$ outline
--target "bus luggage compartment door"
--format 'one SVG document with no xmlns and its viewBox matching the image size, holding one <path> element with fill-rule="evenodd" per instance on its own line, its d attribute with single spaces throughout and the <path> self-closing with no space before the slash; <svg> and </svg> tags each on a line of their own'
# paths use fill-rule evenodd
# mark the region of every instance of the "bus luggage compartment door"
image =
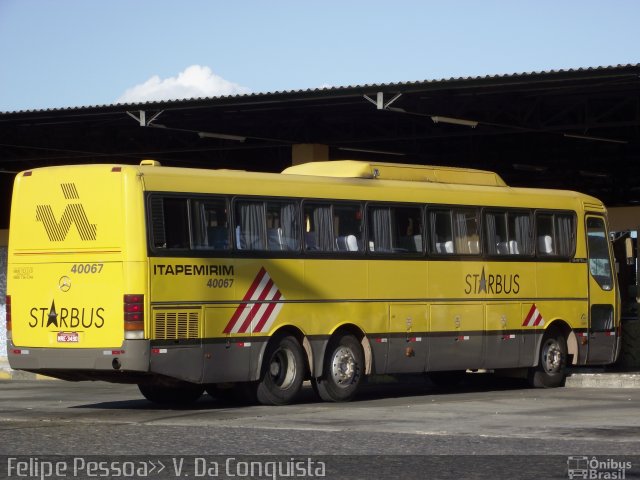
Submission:
<svg viewBox="0 0 640 480">
<path fill-rule="evenodd" d="M 429 346 L 427 367 L 429 371 L 458 370 L 482 368 L 483 356 L 484 306 L 480 304 L 467 303 L 463 304 L 452 304 L 432 305 L 431 309 Z"/>
<path fill-rule="evenodd" d="M 428 343 L 426 338 L 428 315 L 428 304 L 417 304 L 397 305 L 391 304 L 390 309 L 390 333 L 388 354 L 387 373 L 414 373 L 423 372 L 425 368 Z"/>
</svg>

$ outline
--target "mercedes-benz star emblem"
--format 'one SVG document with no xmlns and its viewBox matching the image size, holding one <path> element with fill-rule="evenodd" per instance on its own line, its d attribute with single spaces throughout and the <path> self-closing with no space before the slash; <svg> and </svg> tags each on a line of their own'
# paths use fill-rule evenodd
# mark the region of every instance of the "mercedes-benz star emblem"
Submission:
<svg viewBox="0 0 640 480">
<path fill-rule="evenodd" d="M 68 292 L 71 287 L 71 281 L 69 277 L 68 276 L 64 276 L 60 278 L 59 283 L 59 287 L 62 292 Z"/>
</svg>

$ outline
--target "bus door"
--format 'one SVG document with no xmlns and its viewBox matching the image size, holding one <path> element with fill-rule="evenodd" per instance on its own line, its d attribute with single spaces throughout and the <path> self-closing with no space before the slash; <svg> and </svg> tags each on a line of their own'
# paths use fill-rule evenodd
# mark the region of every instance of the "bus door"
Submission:
<svg viewBox="0 0 640 480">
<path fill-rule="evenodd" d="M 615 349 L 617 341 L 616 322 L 616 286 L 613 274 L 608 236 L 604 217 L 589 215 L 586 218 L 586 227 L 589 262 L 589 336 L 587 360 L 588 364 L 606 364 L 614 361 Z"/>
</svg>

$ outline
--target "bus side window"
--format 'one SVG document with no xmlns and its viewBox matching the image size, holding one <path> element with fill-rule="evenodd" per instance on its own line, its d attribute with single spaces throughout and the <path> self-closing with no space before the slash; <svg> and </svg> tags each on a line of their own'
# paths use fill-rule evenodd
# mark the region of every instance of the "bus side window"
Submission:
<svg viewBox="0 0 640 480">
<path fill-rule="evenodd" d="M 192 208 L 191 214 L 192 224 L 192 244 L 194 249 L 219 250 L 225 250 L 229 249 L 229 237 L 226 200 L 208 200 L 194 199 L 191 204 Z"/>
<path fill-rule="evenodd" d="M 485 246 L 486 250 L 489 255 L 504 255 L 508 254 L 508 239 L 506 217 L 505 212 L 492 212 L 485 215 Z"/>
<path fill-rule="evenodd" d="M 397 254 L 422 252 L 423 248 L 422 234 L 423 230 L 421 208 L 410 207 L 368 206 L 369 251 L 375 253 L 392 253 Z"/>
<path fill-rule="evenodd" d="M 568 258 L 572 256 L 575 250 L 575 239 L 576 235 L 575 216 L 569 213 L 551 212 L 538 212 L 536 215 L 536 230 L 537 252 L 539 256 L 552 257 L 564 257 Z"/>
<path fill-rule="evenodd" d="M 533 255 L 534 251 L 533 238 L 533 229 L 531 212 L 525 211 L 512 211 L 507 214 L 508 221 L 509 243 L 509 254 L 514 255 Z"/>
<path fill-rule="evenodd" d="M 164 247 L 168 249 L 187 249 L 190 247 L 188 217 L 188 200 L 185 198 L 170 198 L 163 198 L 163 221 L 165 241 Z"/>
<path fill-rule="evenodd" d="M 299 250 L 300 240 L 300 233 L 298 209 L 298 204 L 293 202 L 271 201 L 267 201 L 266 208 L 267 240 L 269 251 L 295 251 Z"/>
<path fill-rule="evenodd" d="M 478 211 L 473 208 L 457 208 L 453 210 L 454 241 L 456 254 L 480 254 L 479 243 Z"/>
<path fill-rule="evenodd" d="M 524 255 L 528 256 L 533 255 L 534 247 L 532 239 L 532 228 L 531 215 L 529 211 L 515 211 L 489 212 L 485 213 L 485 246 L 489 255 Z"/>
<path fill-rule="evenodd" d="M 399 207 L 396 212 L 396 228 L 401 239 L 401 243 L 406 244 L 406 251 L 413 253 L 422 253 L 423 251 L 425 229 L 423 223 L 422 209 L 415 207 Z"/>
<path fill-rule="evenodd" d="M 576 237 L 575 224 L 575 216 L 571 214 L 563 214 L 559 213 L 555 215 L 555 223 L 556 237 L 558 248 L 558 255 L 565 257 L 569 257 L 573 256 L 575 249 L 575 241 Z"/>
<path fill-rule="evenodd" d="M 256 250 L 261 251 L 266 250 L 266 237 L 265 210 L 263 202 L 253 201 L 237 201 L 235 205 L 236 220 L 236 227 L 235 231 L 236 237 L 236 248 L 240 250 Z"/>
<path fill-rule="evenodd" d="M 377 253 L 387 253 L 392 252 L 393 239 L 392 230 L 392 209 L 385 206 L 371 206 L 368 208 L 369 234 L 369 251 Z"/>
<path fill-rule="evenodd" d="M 338 204 L 333 205 L 334 233 L 334 239 L 337 251 L 353 252 L 362 251 L 362 207 L 358 204 L 348 205 L 350 204 Z"/>
<path fill-rule="evenodd" d="M 334 251 L 334 246 L 332 227 L 332 219 L 331 206 L 328 204 L 304 203 L 304 216 L 305 220 L 304 231 L 304 245 L 305 251 L 321 252 Z"/>
<path fill-rule="evenodd" d="M 164 200 L 162 197 L 152 196 L 149 202 L 148 207 L 150 211 L 151 235 L 152 236 L 151 241 L 153 248 L 161 249 L 166 248 L 166 240 L 164 220 Z"/>
<path fill-rule="evenodd" d="M 440 254 L 454 254 L 453 230 L 452 227 L 451 210 L 432 210 L 430 214 L 432 232 L 431 239 L 431 253 Z"/>
</svg>

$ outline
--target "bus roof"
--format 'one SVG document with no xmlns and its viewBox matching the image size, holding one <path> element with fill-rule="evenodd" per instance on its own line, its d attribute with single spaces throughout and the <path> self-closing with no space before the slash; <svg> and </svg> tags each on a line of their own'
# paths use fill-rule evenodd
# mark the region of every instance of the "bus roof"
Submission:
<svg viewBox="0 0 640 480">
<path fill-rule="evenodd" d="M 281 173 L 286 174 L 307 175 L 332 177 L 395 180 L 474 185 L 497 186 L 507 186 L 500 176 L 493 172 L 476 169 L 447 167 L 424 165 L 401 164 L 348 160 L 339 161 L 312 162 L 289 167 Z"/>
<path fill-rule="evenodd" d="M 130 178 L 144 177 L 144 190 L 175 191 L 199 193 L 211 193 L 213 189 L 222 194 L 247 194 L 251 192 L 281 196 L 305 196 L 320 198 L 331 197 L 335 195 L 339 198 L 369 200 L 384 198 L 391 201 L 413 201 L 429 191 L 429 198 L 436 203 L 467 204 L 470 197 L 461 194 L 465 191 L 474 198 L 474 202 L 485 205 L 510 204 L 515 207 L 538 204 L 540 209 L 548 205 L 564 204 L 568 208 L 577 201 L 583 208 L 600 210 L 604 207 L 597 198 L 574 191 L 507 186 L 500 176 L 492 172 L 472 169 L 356 161 L 352 160 L 308 163 L 287 168 L 282 174 L 228 169 L 202 169 L 162 166 L 157 162 L 145 162 L 141 165 L 111 164 L 93 164 L 41 167 L 30 170 L 35 176 L 39 172 L 64 172 L 65 176 L 73 169 L 88 169 L 97 172 L 127 172 Z M 376 188 L 384 186 L 384 195 Z"/>
</svg>

